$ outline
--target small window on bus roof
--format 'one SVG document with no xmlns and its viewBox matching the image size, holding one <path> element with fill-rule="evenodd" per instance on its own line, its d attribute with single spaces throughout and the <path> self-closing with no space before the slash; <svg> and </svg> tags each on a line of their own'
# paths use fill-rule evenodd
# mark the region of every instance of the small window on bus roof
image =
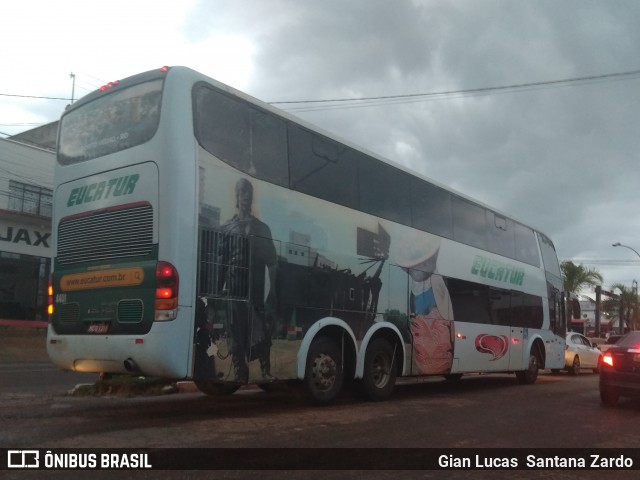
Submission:
<svg viewBox="0 0 640 480">
<path fill-rule="evenodd" d="M 58 150 L 58 161 L 64 165 L 72 164 L 110 154 L 145 143 L 154 136 L 159 124 L 162 92 L 162 79 L 157 79 L 112 91 L 108 94 L 97 98 L 67 113 L 61 120 Z"/>
</svg>

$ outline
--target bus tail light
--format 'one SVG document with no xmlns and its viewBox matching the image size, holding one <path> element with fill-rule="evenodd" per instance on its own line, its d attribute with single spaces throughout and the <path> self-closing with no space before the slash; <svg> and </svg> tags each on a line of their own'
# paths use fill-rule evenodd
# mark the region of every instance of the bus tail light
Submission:
<svg viewBox="0 0 640 480">
<path fill-rule="evenodd" d="M 155 321 L 166 321 L 175 319 L 177 315 L 178 303 L 179 279 L 177 270 L 170 262 L 159 261 L 156 268 L 155 316 Z"/>
<path fill-rule="evenodd" d="M 48 290 L 48 301 L 47 312 L 49 316 L 49 320 L 51 321 L 52 320 L 52 316 L 54 312 L 54 298 L 53 283 L 53 279 L 52 274 L 49 279 Z"/>
</svg>

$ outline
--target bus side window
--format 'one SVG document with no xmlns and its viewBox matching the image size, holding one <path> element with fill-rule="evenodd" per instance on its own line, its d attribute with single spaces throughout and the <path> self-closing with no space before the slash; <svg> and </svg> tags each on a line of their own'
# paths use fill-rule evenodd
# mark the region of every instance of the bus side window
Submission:
<svg viewBox="0 0 640 480">
<path fill-rule="evenodd" d="M 251 123 L 251 154 L 252 164 L 256 171 L 256 177 L 278 185 L 288 187 L 288 164 L 286 123 L 281 119 L 267 112 L 263 112 L 252 108 Z"/>
<path fill-rule="evenodd" d="M 515 258 L 515 244 L 514 221 L 488 210 L 486 211 L 487 219 L 487 233 L 488 249 L 493 252 L 511 258 Z"/>
<path fill-rule="evenodd" d="M 283 186 L 288 186 L 287 132 L 284 120 L 268 112 L 251 107 L 240 100 L 230 97 L 207 86 L 202 85 L 195 88 L 193 96 L 195 121 L 195 132 L 200 145 L 207 151 L 230 165 L 251 176 Z"/>
<path fill-rule="evenodd" d="M 358 209 L 358 172 L 356 158 L 353 150 L 297 126 L 289 125 L 290 180 L 291 189 L 351 208 Z"/>
<path fill-rule="evenodd" d="M 361 154 L 359 158 L 360 192 L 360 209 L 365 212 L 370 213 L 376 216 L 407 225 L 411 225 L 411 202 L 409 185 L 411 177 L 400 170 L 370 157 Z"/>
<path fill-rule="evenodd" d="M 443 189 L 417 178 L 412 178 L 411 184 L 412 220 L 412 226 L 421 230 L 433 233 L 448 238 L 453 238 L 452 215 L 452 197 L 450 193 Z"/>
<path fill-rule="evenodd" d="M 534 266 L 539 267 L 540 265 L 540 261 L 536 239 L 533 230 L 520 224 L 516 223 L 515 226 L 515 233 L 516 259 Z"/>
<path fill-rule="evenodd" d="M 453 214 L 454 240 L 486 250 L 487 244 L 486 229 L 487 231 L 486 222 L 485 209 L 479 206 L 457 197 L 453 197 Z"/>
</svg>

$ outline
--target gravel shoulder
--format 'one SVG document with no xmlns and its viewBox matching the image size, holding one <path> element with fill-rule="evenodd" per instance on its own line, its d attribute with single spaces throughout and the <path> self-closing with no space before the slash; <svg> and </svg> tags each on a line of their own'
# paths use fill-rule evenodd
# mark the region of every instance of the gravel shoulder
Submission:
<svg viewBox="0 0 640 480">
<path fill-rule="evenodd" d="M 0 326 L 0 363 L 17 363 L 48 362 L 50 361 L 46 351 L 46 328 L 4 326 Z"/>
</svg>

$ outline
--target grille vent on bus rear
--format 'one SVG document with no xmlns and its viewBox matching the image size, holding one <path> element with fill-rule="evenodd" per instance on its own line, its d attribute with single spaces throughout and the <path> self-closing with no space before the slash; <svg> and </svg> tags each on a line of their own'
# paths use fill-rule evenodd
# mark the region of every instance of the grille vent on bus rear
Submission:
<svg viewBox="0 0 640 480">
<path fill-rule="evenodd" d="M 61 322 L 66 323 L 73 323 L 78 322 L 79 318 L 79 304 L 74 302 L 70 303 L 66 303 L 57 307 L 59 317 Z"/>
<path fill-rule="evenodd" d="M 153 211 L 151 205 L 144 204 L 118 210 L 106 210 L 83 216 L 77 216 L 62 220 L 58 227 L 57 262 L 61 265 L 69 265 L 82 262 L 101 262 L 130 257 L 144 256 L 152 252 L 153 232 Z"/>
<path fill-rule="evenodd" d="M 143 317 L 143 302 L 138 299 L 130 299 L 126 300 L 123 300 L 118 303 L 117 312 L 117 317 L 119 322 L 124 323 L 137 323 L 142 321 Z"/>
</svg>

